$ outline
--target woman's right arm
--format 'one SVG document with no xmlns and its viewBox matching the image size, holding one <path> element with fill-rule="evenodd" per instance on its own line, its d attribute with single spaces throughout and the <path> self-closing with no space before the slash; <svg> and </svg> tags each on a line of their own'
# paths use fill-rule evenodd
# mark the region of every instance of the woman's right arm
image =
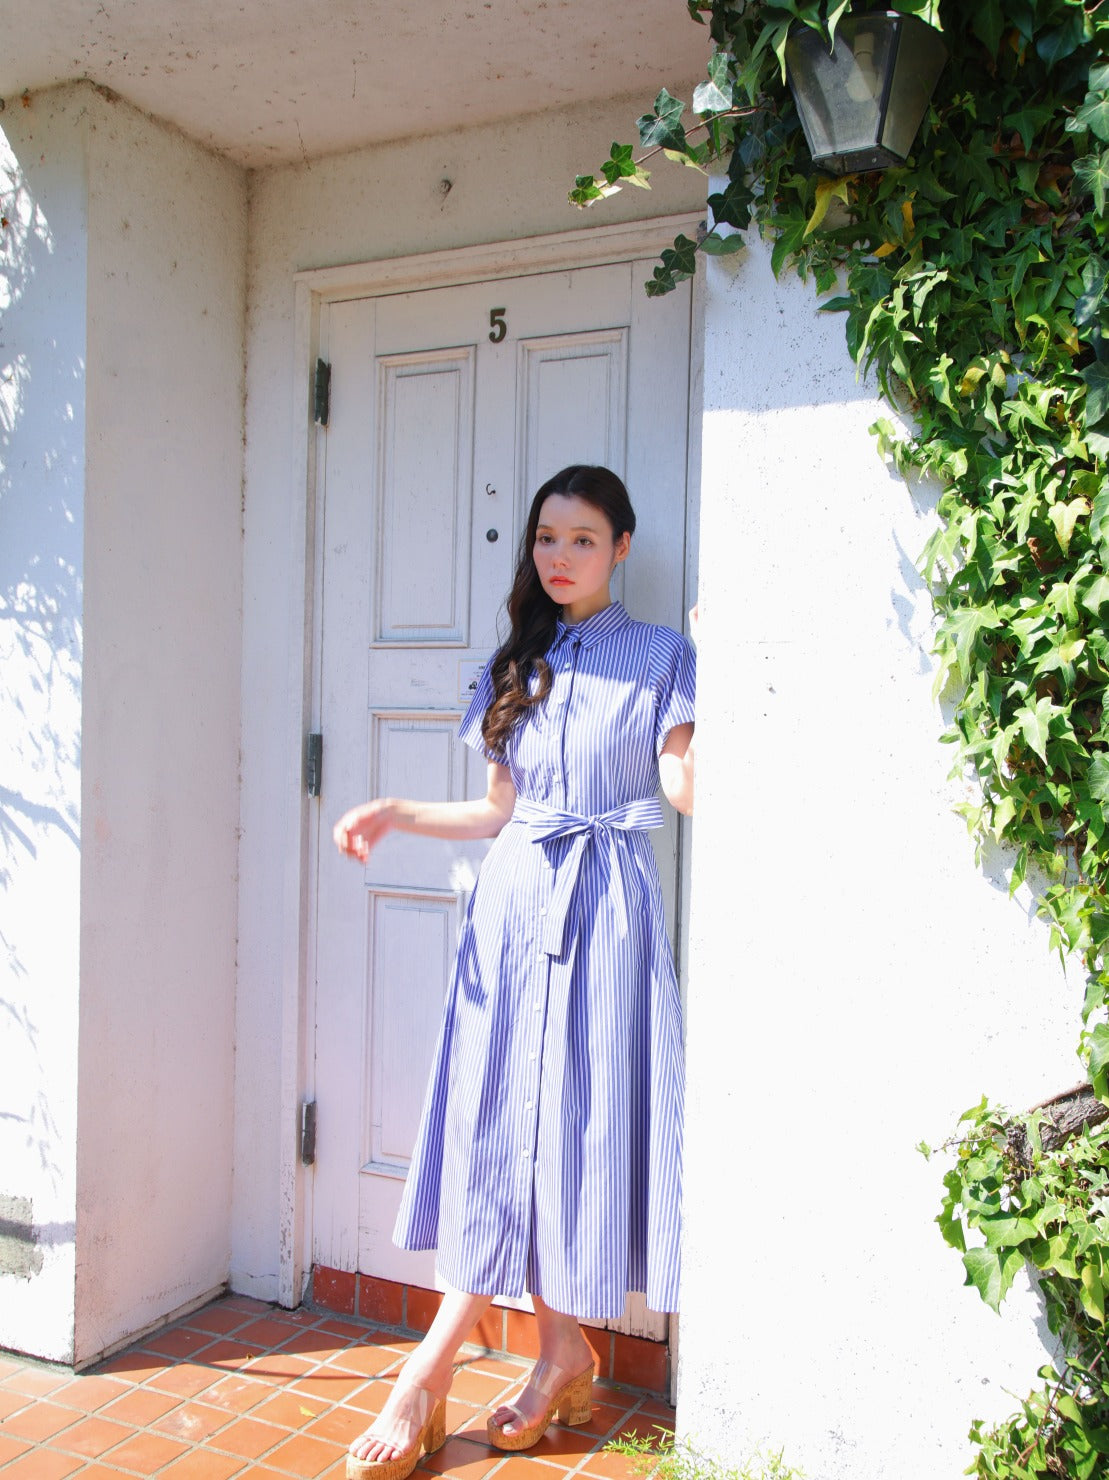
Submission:
<svg viewBox="0 0 1109 1480">
<path fill-rule="evenodd" d="M 464 802 L 442 803 L 390 798 L 380 798 L 351 809 L 340 818 L 333 830 L 334 841 L 340 852 L 364 862 L 372 849 L 393 829 L 431 837 L 464 840 L 496 837 L 512 816 L 517 794 L 508 767 L 492 762 L 488 765 L 486 797 Z"/>
</svg>

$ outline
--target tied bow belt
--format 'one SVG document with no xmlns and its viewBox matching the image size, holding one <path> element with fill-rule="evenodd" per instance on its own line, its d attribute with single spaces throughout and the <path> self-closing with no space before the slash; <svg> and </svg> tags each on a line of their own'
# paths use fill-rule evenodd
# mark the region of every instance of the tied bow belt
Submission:
<svg viewBox="0 0 1109 1480">
<path fill-rule="evenodd" d="M 548 955 L 559 957 L 563 954 L 566 924 L 587 849 L 594 848 L 608 867 L 607 894 L 615 909 L 620 939 L 627 935 L 628 923 L 627 905 L 618 855 L 617 831 L 643 831 L 664 826 L 661 804 L 656 796 L 631 802 L 602 814 L 587 816 L 561 811 L 527 799 L 517 799 L 511 821 L 527 826 L 533 844 L 561 837 L 572 837 L 573 841 L 559 870 L 541 939 L 541 948 Z"/>
</svg>

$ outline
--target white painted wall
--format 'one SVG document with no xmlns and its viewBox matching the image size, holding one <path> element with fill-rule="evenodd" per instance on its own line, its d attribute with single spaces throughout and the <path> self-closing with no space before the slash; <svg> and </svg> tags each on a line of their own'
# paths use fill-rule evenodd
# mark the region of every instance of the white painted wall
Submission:
<svg viewBox="0 0 1109 1480">
<path fill-rule="evenodd" d="M 982 1092 L 1020 1108 L 1075 1082 L 1079 988 L 1064 981 L 1024 891 L 1011 903 L 998 870 L 976 868 L 963 822 L 950 809 L 960 798 L 931 694 L 930 604 L 913 567 L 933 518 L 927 490 L 912 495 L 880 462 L 867 429 L 880 410 L 872 385 L 857 383 L 838 316 L 818 314 L 813 286 L 771 278 L 766 247 L 752 238 L 742 257 L 707 265 L 701 529 L 702 660 L 691 940 L 687 1213 L 678 1414 L 681 1433 L 700 1446 L 738 1462 L 762 1443 L 801 1467 L 812 1480 L 955 1480 L 969 1460 L 969 1422 L 1011 1413 L 1044 1358 L 1034 1300 L 1015 1295 L 999 1319 L 962 1285 L 962 1266 L 935 1229 L 942 1171 L 913 1150 L 921 1138 L 937 1144 Z"/>
<path fill-rule="evenodd" d="M 0 340 L 0 652 L 3 984 L 0 1000 L 0 1197 L 33 1206 L 31 1268 L 14 1268 L 11 1242 L 0 1265 L 0 1345 L 78 1364 L 224 1284 L 229 1260 L 241 585 L 241 471 L 247 190 L 242 172 L 85 84 L 44 93 L 3 116 L 4 231 Z"/>
<path fill-rule="evenodd" d="M 42 107 L 10 109 L 0 117 L 0 212 L 9 223 L 0 233 L 0 994 L 0 1193 L 8 1219 L 18 1207 L 29 1215 L 34 1243 L 8 1235 L 0 1265 L 0 1345 L 55 1360 L 68 1359 L 73 1343 L 77 1012 L 79 976 L 80 804 L 85 403 L 86 205 L 85 125 L 80 101 L 69 93 Z"/>
<path fill-rule="evenodd" d="M 225 1284 L 229 1262 L 236 906 L 241 577 L 242 418 L 247 189 L 243 173 L 129 107 L 86 89 L 89 118 L 88 356 L 82 894 L 76 1316 L 79 1363 Z"/>
<path fill-rule="evenodd" d="M 601 163 L 613 138 L 626 138 L 643 101 L 637 97 L 602 108 L 548 113 L 501 127 L 475 128 L 260 173 L 252 177 L 244 579 L 244 672 L 235 1184 L 232 1287 L 265 1298 L 297 1299 L 301 1291 L 280 1288 L 281 1253 L 302 1237 L 295 1215 L 295 1097 L 282 1096 L 282 1081 L 307 1083 L 304 1024 L 299 1020 L 296 945 L 304 901 L 298 873 L 301 823 L 316 816 L 300 796 L 303 612 L 295 599 L 305 577 L 296 552 L 304 544 L 305 492 L 294 429 L 308 390 L 302 367 L 294 365 L 293 274 L 299 269 L 393 257 L 668 214 L 702 206 L 704 180 L 689 171 L 662 169 L 653 192 L 629 191 L 599 212 L 577 213 L 564 202 L 575 175 Z"/>
</svg>

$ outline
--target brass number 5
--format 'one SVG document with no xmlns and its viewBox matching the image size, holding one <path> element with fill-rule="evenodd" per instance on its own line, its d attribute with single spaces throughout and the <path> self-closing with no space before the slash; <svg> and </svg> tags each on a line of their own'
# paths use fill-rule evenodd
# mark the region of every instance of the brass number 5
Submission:
<svg viewBox="0 0 1109 1480">
<path fill-rule="evenodd" d="M 491 330 L 488 337 L 493 344 L 501 342 L 506 336 L 507 328 L 505 317 L 506 307 L 495 307 L 490 310 L 490 320 Z"/>
</svg>

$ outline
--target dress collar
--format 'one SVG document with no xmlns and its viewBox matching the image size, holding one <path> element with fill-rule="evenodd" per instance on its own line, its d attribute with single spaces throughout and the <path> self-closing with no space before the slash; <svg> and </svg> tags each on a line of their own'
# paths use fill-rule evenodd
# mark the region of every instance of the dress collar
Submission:
<svg viewBox="0 0 1109 1480">
<path fill-rule="evenodd" d="M 631 618 L 619 602 L 612 603 L 578 624 L 568 625 L 560 619 L 557 624 L 555 645 L 569 639 L 584 647 L 589 647 L 618 632 L 630 622 Z"/>
</svg>

